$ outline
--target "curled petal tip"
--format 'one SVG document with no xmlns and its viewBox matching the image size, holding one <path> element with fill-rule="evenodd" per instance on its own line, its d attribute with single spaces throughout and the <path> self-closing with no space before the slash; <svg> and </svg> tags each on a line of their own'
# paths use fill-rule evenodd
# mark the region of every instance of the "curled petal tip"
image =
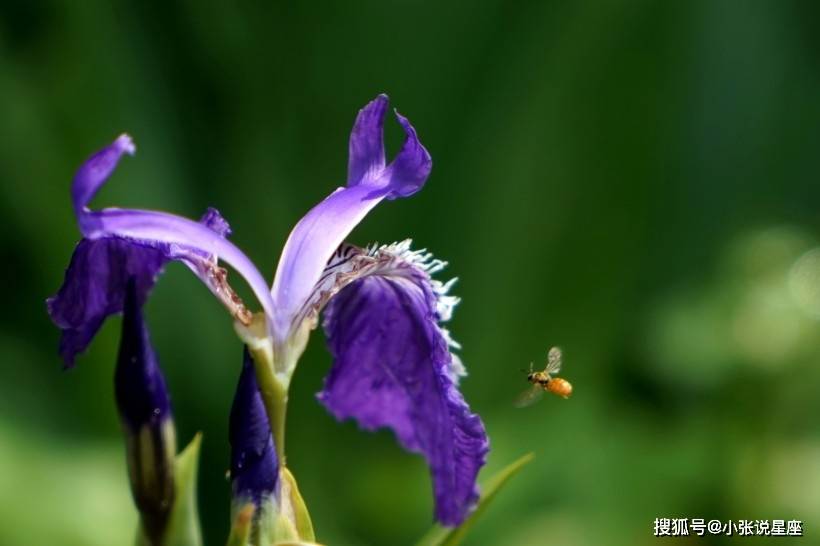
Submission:
<svg viewBox="0 0 820 546">
<path fill-rule="evenodd" d="M 424 185 L 432 169 L 432 158 L 427 150 L 420 141 L 414 128 L 407 118 L 394 109 L 394 113 L 406 136 L 400 152 L 388 167 L 390 175 L 390 183 L 391 191 L 387 198 L 405 197 L 414 194 Z"/>
<path fill-rule="evenodd" d="M 131 136 L 127 133 L 123 133 L 116 139 L 115 144 L 121 151 L 130 155 L 134 155 L 136 151 L 136 147 Z"/>
<path fill-rule="evenodd" d="M 87 206 L 99 189 L 113 172 L 123 154 L 134 155 L 136 148 L 130 136 L 124 133 L 112 143 L 97 152 L 85 161 L 75 174 L 71 191 L 73 204 L 78 220 L 83 216 Z"/>
<path fill-rule="evenodd" d="M 377 112 L 381 110 L 385 110 L 389 104 L 389 96 L 385 93 L 380 93 L 363 107 L 359 112 Z"/>
<path fill-rule="evenodd" d="M 199 222 L 207 227 L 222 237 L 228 237 L 232 232 L 229 224 L 225 218 L 220 214 L 218 210 L 212 207 L 208 207 L 208 208 L 204 215 L 201 217 Z"/>
<path fill-rule="evenodd" d="M 383 93 L 378 95 L 359 110 L 359 113 L 357 117 L 357 122 L 360 122 L 369 120 L 374 121 L 380 125 L 383 121 L 383 117 L 389 104 L 389 97 Z"/>
<path fill-rule="evenodd" d="M 373 179 L 384 168 L 385 160 L 383 141 L 383 131 L 384 119 L 389 101 L 386 95 L 381 94 L 367 104 L 359 111 L 350 135 L 349 144 L 348 186 L 354 186 Z"/>
</svg>

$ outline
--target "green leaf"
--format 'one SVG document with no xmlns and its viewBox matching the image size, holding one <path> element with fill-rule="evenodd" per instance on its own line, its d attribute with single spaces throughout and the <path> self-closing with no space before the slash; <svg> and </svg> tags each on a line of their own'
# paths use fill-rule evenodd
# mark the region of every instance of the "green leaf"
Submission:
<svg viewBox="0 0 820 546">
<path fill-rule="evenodd" d="M 504 468 L 482 485 L 482 494 L 474 511 L 459 527 L 451 528 L 436 525 L 418 542 L 416 546 L 456 546 L 463 540 L 469 530 L 478 518 L 483 514 L 487 507 L 505 484 L 527 464 L 534 459 L 534 453 L 528 453 Z"/>
<path fill-rule="evenodd" d="M 283 466 L 280 472 L 282 497 L 283 505 L 288 504 L 291 508 L 287 511 L 293 514 L 295 530 L 299 539 L 310 542 L 315 541 L 315 534 L 313 528 L 311 519 L 305 503 L 299 491 L 296 481 L 294 477 L 287 467 Z"/>
<path fill-rule="evenodd" d="M 164 546 L 202 546 L 202 538 L 197 506 L 196 489 L 199 454 L 202 436 L 199 432 L 181 453 L 176 457 L 175 472 L 175 480 L 176 492 L 174 506 L 171 513 Z"/>
</svg>

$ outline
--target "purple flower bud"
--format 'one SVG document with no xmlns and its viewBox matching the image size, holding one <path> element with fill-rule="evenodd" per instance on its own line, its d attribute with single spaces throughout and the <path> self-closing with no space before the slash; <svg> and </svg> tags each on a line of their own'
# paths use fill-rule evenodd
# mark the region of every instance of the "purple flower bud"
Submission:
<svg viewBox="0 0 820 546">
<path fill-rule="evenodd" d="M 115 396 L 126 439 L 128 465 L 133 497 L 141 516 L 143 530 L 152 543 L 157 542 L 164 531 L 174 499 L 174 463 L 176 451 L 175 431 L 170 406 L 170 402 L 164 378 L 159 367 L 156 354 L 151 344 L 138 301 L 137 281 L 132 277 L 128 282 L 125 296 L 121 343 L 115 375 Z"/>
<path fill-rule="evenodd" d="M 125 299 L 121 341 L 115 377 L 115 390 L 117 404 L 122 420 L 136 434 L 144 425 L 155 429 L 163 420 L 171 418 L 170 401 L 165 381 L 159 366 L 157 356 L 150 342 L 149 335 L 137 299 L 136 280 L 132 277 L 128 282 Z"/>
<path fill-rule="evenodd" d="M 231 460 L 231 473 L 233 496 L 235 500 L 250 501 L 259 506 L 265 498 L 274 494 L 277 486 L 279 470 L 279 463 L 266 410 L 257 383 L 254 366 L 247 348 L 245 348 L 243 366 L 230 414 L 229 437 L 232 451 Z"/>
</svg>

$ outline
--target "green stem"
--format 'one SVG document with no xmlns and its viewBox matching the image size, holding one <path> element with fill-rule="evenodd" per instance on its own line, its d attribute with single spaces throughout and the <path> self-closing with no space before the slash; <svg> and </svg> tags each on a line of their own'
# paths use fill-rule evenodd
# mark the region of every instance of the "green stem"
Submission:
<svg viewBox="0 0 820 546">
<path fill-rule="evenodd" d="M 253 351 L 252 355 L 255 367 L 257 380 L 269 420 L 280 463 L 284 465 L 285 461 L 285 429 L 288 394 L 287 386 L 281 383 L 274 372 L 273 362 L 270 362 L 270 355 L 263 351 Z"/>
<path fill-rule="evenodd" d="M 280 344 L 268 337 L 267 317 L 260 313 L 255 315 L 251 324 L 247 325 L 237 322 L 236 327 L 239 337 L 246 343 L 253 359 L 258 384 L 268 416 L 281 466 L 285 464 L 285 426 L 289 383 L 297 362 L 305 349 L 313 323 L 305 321 Z"/>
<path fill-rule="evenodd" d="M 287 389 L 282 386 L 279 382 L 274 381 L 274 391 L 272 396 L 270 402 L 266 402 L 266 406 L 277 453 L 281 465 L 285 466 L 285 431 L 288 396 Z"/>
</svg>

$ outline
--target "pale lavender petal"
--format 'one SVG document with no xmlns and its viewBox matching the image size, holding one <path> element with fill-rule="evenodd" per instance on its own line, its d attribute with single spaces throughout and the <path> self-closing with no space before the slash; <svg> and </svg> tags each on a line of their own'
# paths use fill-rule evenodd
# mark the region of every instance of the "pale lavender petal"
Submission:
<svg viewBox="0 0 820 546">
<path fill-rule="evenodd" d="M 316 284 L 330 256 L 352 229 L 363 219 L 365 215 L 383 199 L 384 195 L 374 195 L 370 187 L 361 185 L 337 190 L 304 216 L 292 231 L 280 258 L 272 289 L 277 312 L 275 327 L 278 339 L 286 337 L 290 330 L 293 316 L 297 314 Z"/>
<path fill-rule="evenodd" d="M 171 258 L 185 261 L 221 300 L 230 308 L 231 300 L 235 296 L 221 277 L 215 262 L 204 257 L 216 257 L 232 266 L 246 281 L 259 301 L 268 317 L 274 317 L 273 302 L 265 280 L 255 266 L 243 252 L 219 233 L 200 223 L 172 214 L 156 211 L 109 208 L 98 211 L 87 212 L 80 220 L 81 229 L 86 237 L 93 239 L 115 236 L 129 239 L 148 245 L 168 245 Z"/>
<path fill-rule="evenodd" d="M 437 325 L 436 298 L 424 273 L 416 271 L 412 276 L 396 277 L 368 276 L 353 282 L 331 300 L 326 310 L 324 326 L 334 363 L 319 398 L 338 419 L 353 418 L 365 429 L 391 428 L 404 448 L 425 455 L 433 481 L 436 518 L 445 525 L 458 525 L 467 516 L 478 496 L 476 477 L 485 460 L 489 444 L 484 427 L 479 417 L 471 412 L 455 384 L 447 336 Z"/>
<path fill-rule="evenodd" d="M 280 340 L 286 337 L 293 326 L 293 321 L 305 304 L 331 255 L 363 217 L 384 198 L 391 199 L 410 195 L 422 187 L 431 169 L 430 156 L 419 140 L 414 129 L 404 117 L 397 116 L 406 134 L 405 142 L 400 152 L 391 164 L 374 171 L 374 166 L 384 165 L 382 138 L 383 112 L 387 105 L 387 97 L 382 95 L 368 105 L 359 115 L 351 137 L 350 177 L 347 187 L 339 188 L 305 215 L 291 232 L 280 259 L 272 290 L 278 313 L 275 332 Z M 357 181 L 353 176 L 361 176 Z"/>
</svg>

